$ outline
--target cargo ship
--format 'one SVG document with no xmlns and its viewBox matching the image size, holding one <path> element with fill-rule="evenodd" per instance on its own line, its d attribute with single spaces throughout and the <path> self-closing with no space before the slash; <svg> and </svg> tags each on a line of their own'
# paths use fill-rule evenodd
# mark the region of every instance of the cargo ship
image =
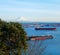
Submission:
<svg viewBox="0 0 60 55">
<path fill-rule="evenodd" d="M 53 36 L 52 35 L 49 35 L 45 36 L 32 36 L 28 37 L 27 41 L 28 40 L 44 40 L 49 39 L 53 39 Z"/>
<path fill-rule="evenodd" d="M 49 28 L 35 28 L 35 30 L 56 30 L 56 28 L 51 28 L 47 27 Z"/>
</svg>

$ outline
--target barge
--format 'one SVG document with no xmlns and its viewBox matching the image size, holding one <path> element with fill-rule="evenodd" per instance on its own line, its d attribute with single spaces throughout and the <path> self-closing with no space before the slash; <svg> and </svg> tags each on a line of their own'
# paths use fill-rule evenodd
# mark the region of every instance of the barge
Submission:
<svg viewBox="0 0 60 55">
<path fill-rule="evenodd" d="M 35 30 L 56 30 L 56 28 L 35 28 Z"/>
<path fill-rule="evenodd" d="M 53 39 L 53 36 L 52 35 L 49 35 L 45 36 L 32 36 L 28 37 L 27 41 L 28 40 L 44 40 L 49 39 Z"/>
</svg>

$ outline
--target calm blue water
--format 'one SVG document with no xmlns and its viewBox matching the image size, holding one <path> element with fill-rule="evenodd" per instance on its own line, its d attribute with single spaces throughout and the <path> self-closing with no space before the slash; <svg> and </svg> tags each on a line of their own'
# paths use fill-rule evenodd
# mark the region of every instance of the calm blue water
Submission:
<svg viewBox="0 0 60 55">
<path fill-rule="evenodd" d="M 45 40 L 43 45 L 48 47 L 46 49 L 44 52 L 45 54 L 43 55 L 60 55 L 60 27 L 55 27 L 58 28 L 54 31 L 50 31 L 46 30 L 47 31 L 41 30 L 38 31 L 33 28 L 29 27 L 30 28 L 24 28 L 27 34 L 27 36 L 33 36 L 37 35 L 35 36 L 39 35 L 37 36 L 42 35 L 53 35 L 54 38 L 53 39 Z M 38 44 L 39 44 L 39 43 L 38 42 Z"/>
</svg>

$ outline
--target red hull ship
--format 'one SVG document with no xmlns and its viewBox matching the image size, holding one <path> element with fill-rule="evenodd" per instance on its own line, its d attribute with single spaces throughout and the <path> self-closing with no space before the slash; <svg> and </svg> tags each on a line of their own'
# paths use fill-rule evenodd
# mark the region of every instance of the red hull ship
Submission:
<svg viewBox="0 0 60 55">
<path fill-rule="evenodd" d="M 51 35 L 47 35 L 49 36 L 32 36 L 28 37 L 28 40 L 41 40 L 52 39 L 54 37 Z"/>
<path fill-rule="evenodd" d="M 35 28 L 35 30 L 56 30 L 56 28 Z"/>
</svg>

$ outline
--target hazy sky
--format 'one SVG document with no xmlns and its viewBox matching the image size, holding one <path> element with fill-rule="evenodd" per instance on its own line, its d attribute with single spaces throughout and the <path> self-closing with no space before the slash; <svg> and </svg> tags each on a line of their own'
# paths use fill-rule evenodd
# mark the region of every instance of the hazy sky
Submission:
<svg viewBox="0 0 60 55">
<path fill-rule="evenodd" d="M 0 0 L 0 17 L 5 20 L 10 21 L 17 21 L 15 20 L 22 21 L 34 21 L 47 22 L 60 22 L 60 0 Z"/>
</svg>

